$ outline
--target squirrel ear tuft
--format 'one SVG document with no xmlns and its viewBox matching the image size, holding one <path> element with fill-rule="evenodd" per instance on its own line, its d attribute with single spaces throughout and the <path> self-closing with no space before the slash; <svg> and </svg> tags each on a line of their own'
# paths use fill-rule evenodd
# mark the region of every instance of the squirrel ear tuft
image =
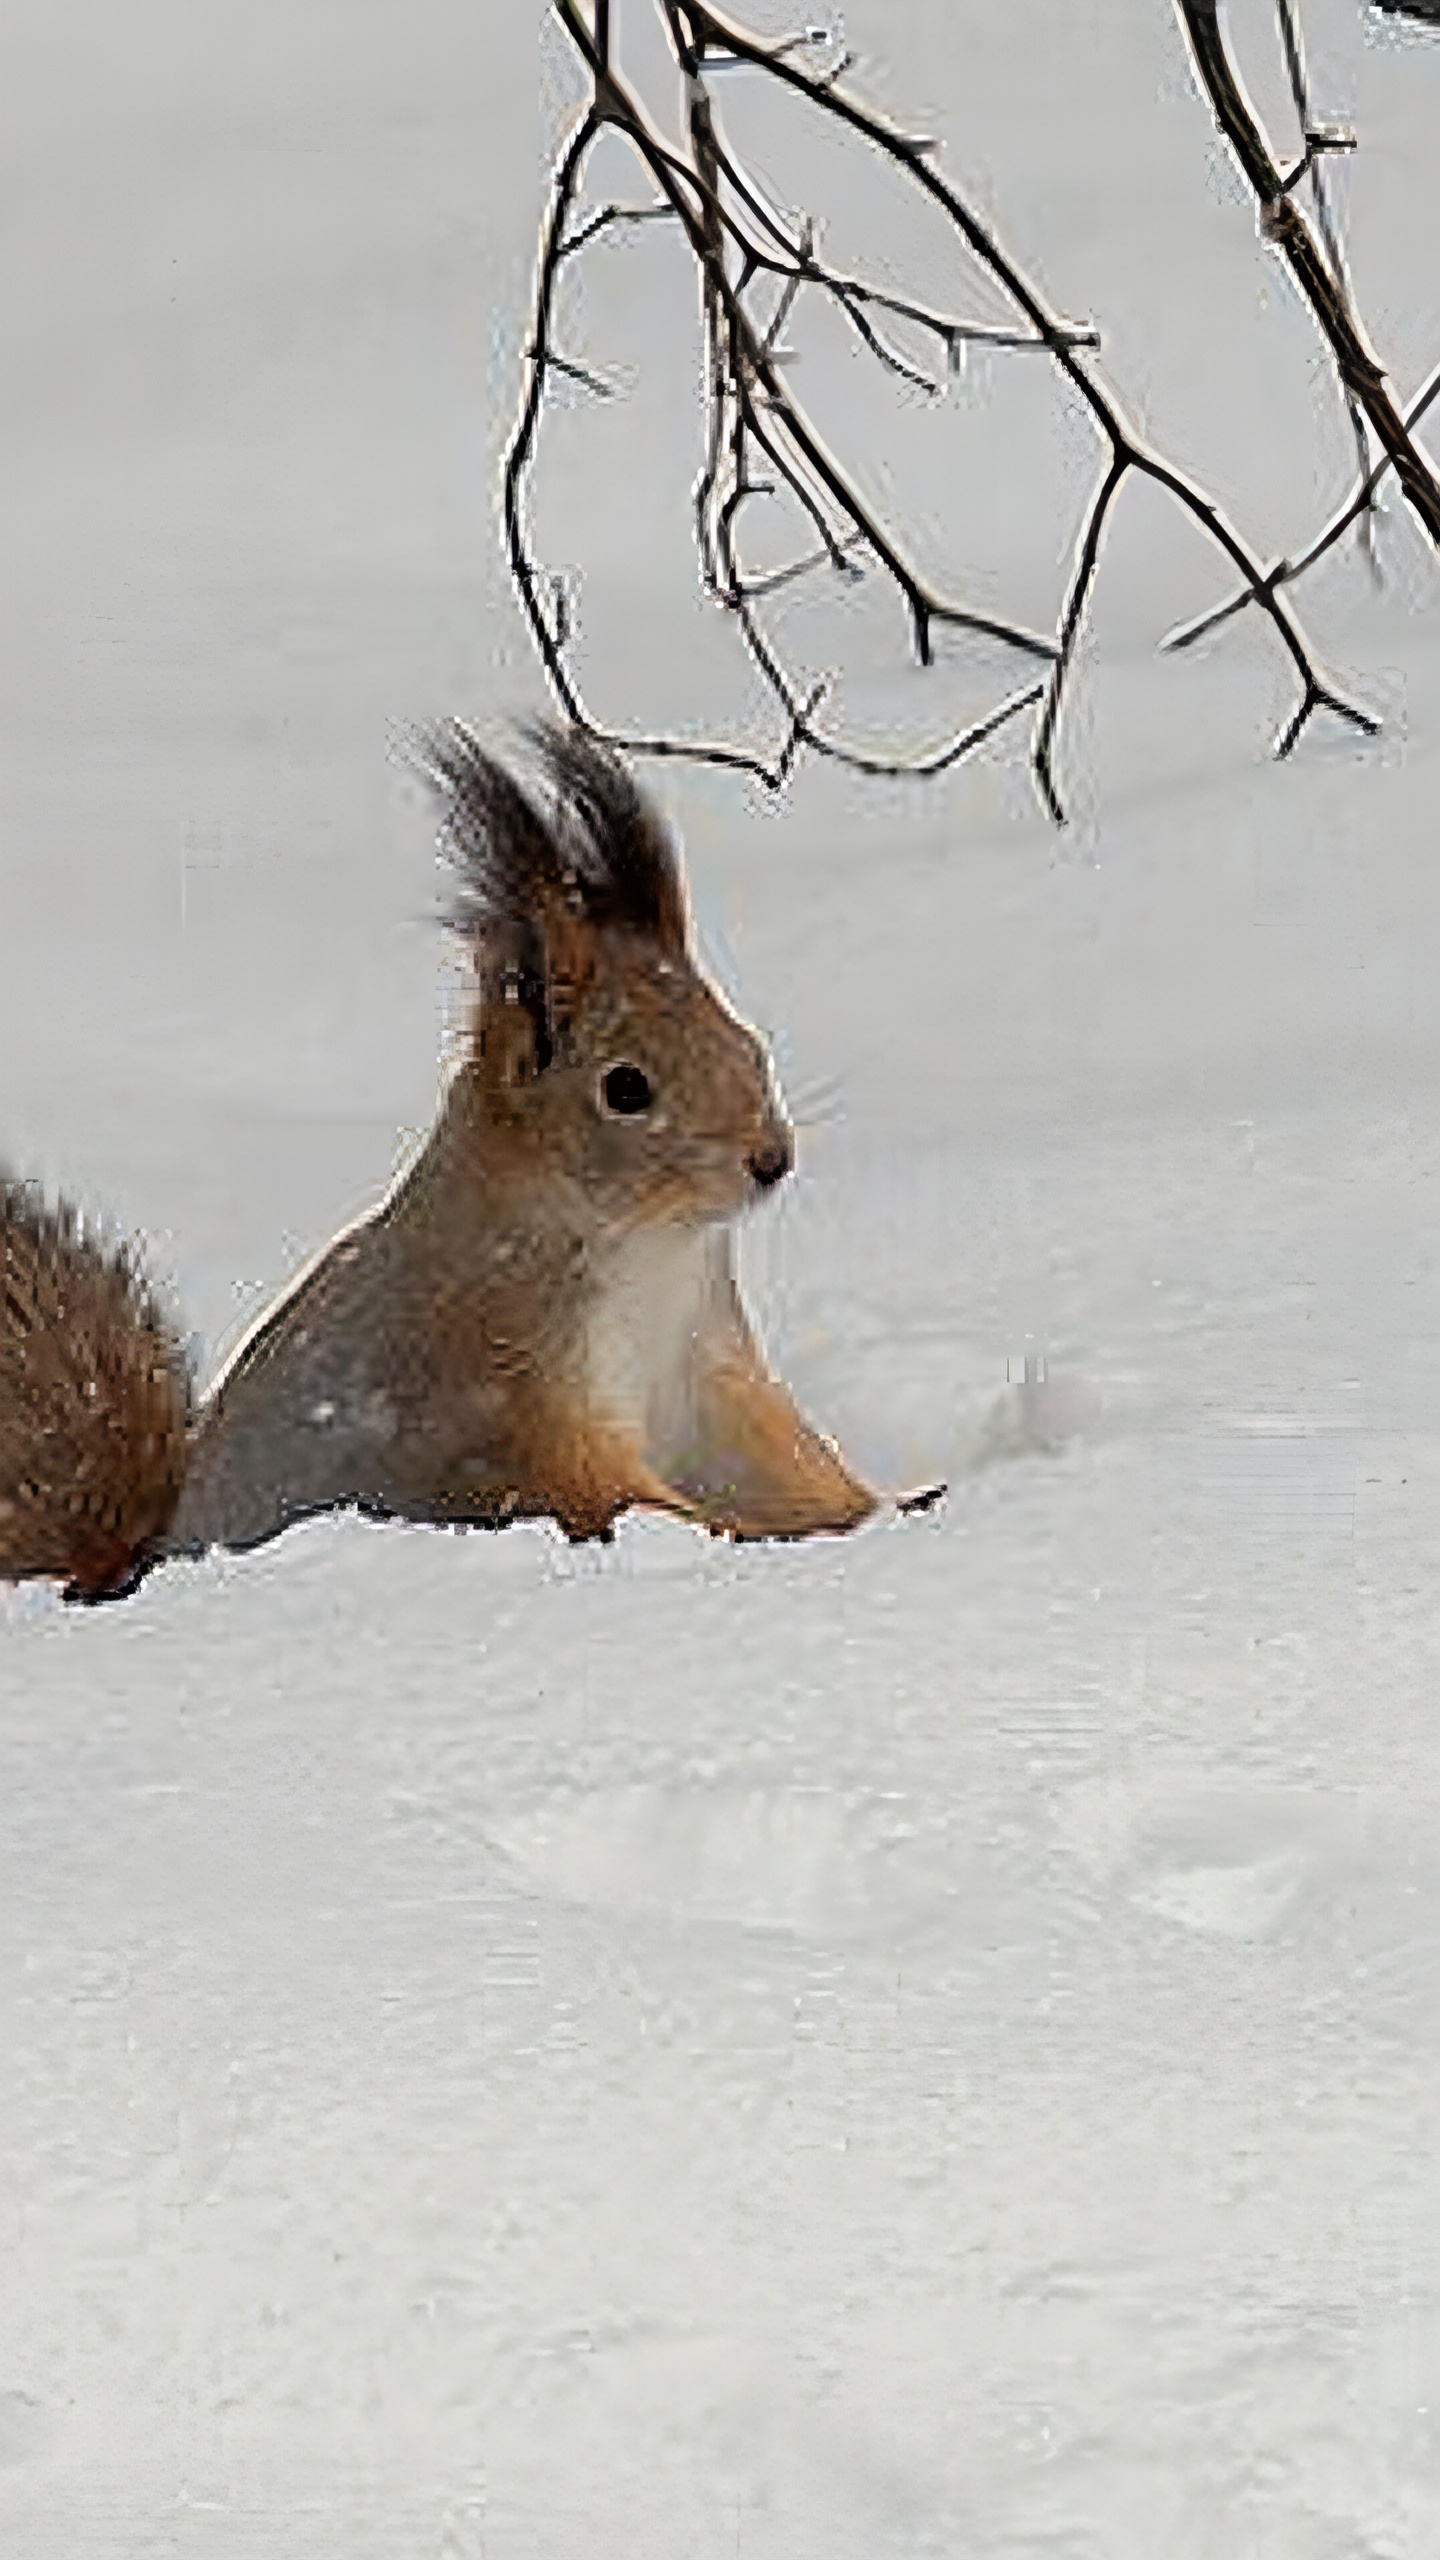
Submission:
<svg viewBox="0 0 1440 2560">
<path fill-rule="evenodd" d="M 595 929 L 618 927 L 642 936 L 678 957 L 687 950 L 688 912 L 679 855 L 666 826 L 619 757 L 584 731 L 550 722 L 534 723 L 524 732 L 554 801 L 544 816 L 464 722 L 450 718 L 422 728 L 408 738 L 405 753 L 438 794 L 443 812 L 441 842 L 457 873 L 461 896 L 453 921 L 468 932 L 482 932 L 492 923 L 573 923 Z"/>
<path fill-rule="evenodd" d="M 688 946 L 688 911 L 680 858 L 669 828 L 620 756 L 587 730 L 547 719 L 524 724 L 523 731 L 556 795 L 555 835 L 574 886 L 574 904 L 595 924 L 615 923 L 645 936 L 678 958 Z"/>
</svg>

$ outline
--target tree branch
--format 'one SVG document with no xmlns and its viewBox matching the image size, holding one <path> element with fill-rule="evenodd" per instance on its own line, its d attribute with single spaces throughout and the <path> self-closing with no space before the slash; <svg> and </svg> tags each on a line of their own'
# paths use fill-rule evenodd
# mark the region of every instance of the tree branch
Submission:
<svg viewBox="0 0 1440 2560">
<path fill-rule="evenodd" d="M 1348 299 L 1342 279 L 1330 270 L 1322 244 L 1278 169 L 1270 142 L 1240 79 L 1221 24 L 1220 0 L 1176 0 L 1195 64 L 1217 120 L 1259 204 L 1262 230 L 1285 258 L 1331 348 L 1347 395 L 1357 404 L 1396 471 L 1402 492 L 1432 543 L 1440 547 L 1440 475 L 1410 437 L 1382 365 Z"/>
<path fill-rule="evenodd" d="M 818 72 L 805 64 L 810 38 L 765 45 L 704 0 L 658 0 L 687 93 L 687 151 L 665 142 L 615 63 L 608 9 L 588 20 L 579 0 L 553 0 L 557 15 L 592 77 L 592 100 L 561 147 L 541 239 L 525 392 L 505 466 L 505 519 L 512 569 L 549 680 L 568 715 L 593 727 L 567 663 L 568 622 L 552 605 L 528 544 L 524 498 L 551 371 L 590 375 L 554 349 L 554 301 L 560 265 L 617 222 L 669 217 L 678 222 L 699 274 L 704 337 L 705 452 L 694 493 L 696 539 L 705 588 L 734 615 L 746 647 L 785 724 L 780 746 L 769 759 L 727 746 L 631 739 L 633 747 L 695 756 L 783 781 L 803 747 L 876 773 L 941 771 L 1027 707 L 1039 709 L 1031 750 L 1037 785 L 1053 819 L 1064 821 L 1054 756 L 1067 688 L 1112 506 L 1129 471 L 1160 485 L 1228 556 L 1245 582 L 1241 600 L 1260 604 L 1297 671 L 1301 698 L 1277 745 L 1285 753 L 1321 706 L 1366 731 L 1377 724 L 1323 677 L 1282 589 L 1291 569 L 1267 569 L 1208 494 L 1143 440 L 1093 363 L 1097 333 L 1062 320 L 933 162 L 934 144 L 891 125 L 840 86 L 848 57 Z M 969 339 L 1045 354 L 1079 397 L 1101 447 L 1101 470 L 1082 520 L 1058 631 L 1048 638 L 975 610 L 932 589 L 815 425 L 788 376 L 780 336 L 801 291 L 824 292 L 880 365 L 933 396 L 944 386 L 889 341 L 878 320 L 898 319 L 943 346 L 950 366 Z M 814 225 L 780 213 L 730 151 L 718 127 L 706 78 L 720 68 L 777 82 L 882 154 L 928 196 L 1017 312 L 1017 326 L 971 322 L 833 268 L 816 253 Z M 788 674 L 756 608 L 779 589 L 813 575 L 859 576 L 859 553 L 874 563 L 904 600 L 919 664 L 932 664 L 935 627 L 961 628 L 1049 661 L 1049 671 L 940 748 L 908 760 L 877 757 L 819 727 L 828 679 L 802 689 Z M 607 127 L 627 140 L 657 190 L 651 209 L 606 205 L 578 224 L 572 219 L 590 143 Z M 813 525 L 818 544 L 775 570 L 748 570 L 738 548 L 746 498 L 786 493 Z M 767 323 L 747 299 L 762 279 L 778 285 Z M 1344 305 L 1337 248 L 1324 282 Z M 1289 203 L 1276 174 L 1277 220 Z"/>
<path fill-rule="evenodd" d="M 1390 455 L 1382 454 L 1305 550 L 1293 561 L 1278 561 L 1259 586 L 1242 587 L 1220 605 L 1171 631 L 1160 644 L 1163 651 L 1180 651 L 1204 637 L 1254 601 L 1273 597 L 1275 589 L 1294 582 L 1340 539 L 1357 518 L 1372 509 L 1375 492 L 1391 466 Z M 1414 427 L 1440 394 L 1440 365 L 1435 366 L 1403 414 L 1407 429 Z"/>
</svg>

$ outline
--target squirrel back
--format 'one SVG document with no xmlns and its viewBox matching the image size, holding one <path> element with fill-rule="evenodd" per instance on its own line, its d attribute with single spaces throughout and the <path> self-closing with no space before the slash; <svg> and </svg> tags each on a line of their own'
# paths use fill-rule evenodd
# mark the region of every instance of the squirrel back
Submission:
<svg viewBox="0 0 1440 2560">
<path fill-rule="evenodd" d="M 876 1501 L 766 1370 L 733 1278 L 733 1222 L 793 1167 L 793 1141 L 765 1051 L 695 961 L 680 859 L 666 829 L 619 760 L 578 731 L 534 731 L 550 806 L 537 805 L 458 721 L 422 734 L 417 758 L 441 798 L 476 988 L 467 1041 L 424 1149 L 383 1202 L 321 1252 L 245 1338 L 197 1411 L 179 1341 L 125 1252 L 107 1252 L 65 1208 L 49 1212 L 26 1185 L 6 1183 L 0 1346 L 0 1577 L 59 1576 L 75 1598 L 127 1590 L 163 1555 L 260 1543 L 304 1515 L 339 1507 L 465 1526 L 549 1515 L 573 1537 L 604 1536 L 631 1503 L 662 1507 L 725 1535 L 791 1536 L 857 1525 Z"/>
</svg>

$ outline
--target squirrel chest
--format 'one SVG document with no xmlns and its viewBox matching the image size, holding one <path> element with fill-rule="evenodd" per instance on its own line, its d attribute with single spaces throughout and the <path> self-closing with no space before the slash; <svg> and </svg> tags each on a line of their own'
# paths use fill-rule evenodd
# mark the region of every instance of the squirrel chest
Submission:
<svg viewBox="0 0 1440 2560">
<path fill-rule="evenodd" d="M 729 1278 L 729 1241 L 723 1229 L 642 1227 L 597 1254 L 591 1264 L 585 1330 L 584 1395 L 597 1414 L 638 1434 L 642 1447 L 657 1457 L 685 1441 L 693 1429 L 696 1375 L 715 1325 L 718 1294 Z"/>
</svg>

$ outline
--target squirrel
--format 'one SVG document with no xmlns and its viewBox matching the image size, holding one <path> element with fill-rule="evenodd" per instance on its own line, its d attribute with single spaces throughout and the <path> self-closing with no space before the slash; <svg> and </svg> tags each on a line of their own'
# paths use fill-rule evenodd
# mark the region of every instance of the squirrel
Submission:
<svg viewBox="0 0 1440 2560">
<path fill-rule="evenodd" d="M 464 1046 L 423 1149 L 379 1204 L 325 1247 L 257 1321 L 200 1401 L 179 1335 L 130 1246 L 113 1247 L 16 1177 L 0 1175 L 0 1579 L 53 1578 L 76 1601 L 121 1597 L 165 1558 L 260 1545 L 304 1517 L 337 1509 L 461 1527 L 548 1516 L 573 1540 L 610 1539 L 619 1514 L 646 1505 L 732 1538 L 791 1538 L 856 1528 L 879 1502 L 768 1371 L 735 1282 L 732 1228 L 746 1207 L 792 1172 L 796 1150 L 766 1049 L 699 965 L 679 847 L 620 759 L 580 729 L 540 723 L 528 733 L 549 789 L 542 808 L 456 719 L 419 732 L 411 752 L 442 802 L 442 843 L 461 884 L 455 924 L 473 960 L 474 997 Z"/>
</svg>

